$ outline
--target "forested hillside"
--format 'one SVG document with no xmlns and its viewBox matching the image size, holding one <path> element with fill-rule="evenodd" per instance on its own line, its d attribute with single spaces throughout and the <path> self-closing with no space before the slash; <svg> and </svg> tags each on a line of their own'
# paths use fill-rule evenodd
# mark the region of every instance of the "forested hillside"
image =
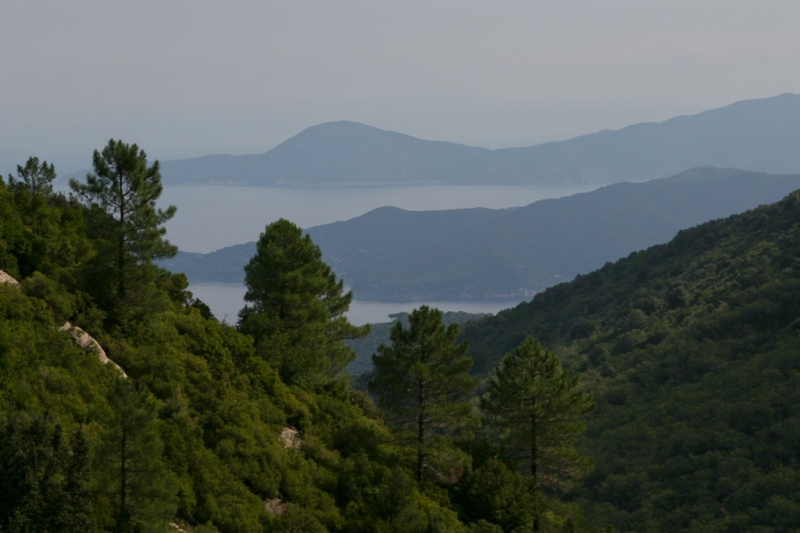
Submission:
<svg viewBox="0 0 800 533">
<path fill-rule="evenodd" d="M 680 232 L 671 242 L 636 253 L 568 283 L 551 288 L 515 308 L 467 326 L 462 338 L 468 339 L 477 375 L 488 376 L 504 354 L 531 334 L 556 351 L 569 368 L 582 372 L 599 406 L 579 447 L 597 461 L 577 499 L 589 516 L 600 522 L 609 521 L 622 531 L 795 531 L 800 520 L 800 413 L 800 236 L 800 192 L 794 192 L 778 203 Z"/>
<path fill-rule="evenodd" d="M 438 311 L 423 306 L 392 326 L 387 342 L 378 347 L 366 394 L 352 389 L 344 369 L 356 356 L 346 343 L 367 334 L 343 318 L 352 298 L 307 233 L 284 219 L 266 226 L 245 269 L 246 305 L 235 327 L 215 320 L 206 306 L 187 291 L 187 277 L 158 268 L 153 261 L 175 254 L 162 227 L 175 208 L 159 205 L 160 171 L 137 146 L 112 141 L 94 157 L 94 171 L 67 196 L 53 191 L 54 168 L 33 158 L 0 186 L 0 472 L 0 528 L 5 531 L 217 532 L 592 532 L 612 524 L 620 531 L 795 531 L 800 519 L 800 419 L 796 407 L 800 402 L 800 190 L 771 205 L 679 232 L 676 238 L 542 292 L 530 302 L 467 325 L 463 334 Z"/>
<path fill-rule="evenodd" d="M 94 172 L 83 181 L 72 181 L 69 197 L 53 191 L 54 168 L 33 158 L 0 186 L 0 531 L 99 532 L 404 532 L 597 531 L 549 485 L 518 468 L 517 458 L 504 451 L 499 439 L 482 430 L 471 396 L 477 382 L 467 374 L 472 362 L 454 342 L 458 327 L 445 327 L 437 310 L 412 315 L 408 332 L 400 326 L 385 349 L 399 365 L 376 375 L 375 394 L 381 398 L 379 407 L 366 394 L 352 390 L 342 369 L 356 356 L 343 341 L 365 335 L 366 329 L 351 326 L 343 316 L 352 297 L 322 259 L 320 249 L 292 223 L 282 220 L 267 226 L 246 269 L 247 303 L 235 327 L 214 320 L 207 307 L 188 293 L 186 277 L 155 267 L 154 260 L 174 254 L 162 226 L 175 209 L 159 206 L 160 171 L 137 146 L 114 141 L 94 156 Z M 459 395 L 438 396 L 435 389 L 419 403 L 394 401 L 392 380 L 417 380 L 420 367 L 437 383 L 460 382 Z M 428 356 L 447 362 L 447 371 L 426 361 Z M 571 451 L 572 436 L 554 442 Z M 408 420 L 420 421 L 420 431 L 412 433 Z M 577 417 L 570 426 L 580 431 L 583 419 Z M 417 341 L 407 346 L 402 341 L 410 335 Z"/>
</svg>

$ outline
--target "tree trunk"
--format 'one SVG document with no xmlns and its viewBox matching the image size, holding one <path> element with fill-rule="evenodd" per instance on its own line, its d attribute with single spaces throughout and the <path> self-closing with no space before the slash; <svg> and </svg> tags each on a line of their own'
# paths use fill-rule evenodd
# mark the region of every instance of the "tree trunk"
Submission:
<svg viewBox="0 0 800 533">
<path fill-rule="evenodd" d="M 125 298 L 125 293 L 124 264 L 125 259 L 124 256 L 125 251 L 124 248 L 124 236 L 120 234 L 118 245 L 118 297 L 122 302 Z"/>
<path fill-rule="evenodd" d="M 127 433 L 125 427 L 123 426 L 122 431 L 122 435 L 120 461 L 120 505 L 117 520 L 116 531 L 122 531 L 123 521 L 125 520 L 127 512 L 126 509 L 126 493 L 127 489 L 126 484 L 126 445 Z"/>
<path fill-rule="evenodd" d="M 535 406 L 536 399 L 534 398 L 532 401 L 531 434 L 531 472 L 534 489 L 538 492 L 537 467 L 538 458 L 537 433 Z M 540 529 L 540 521 L 537 509 L 534 513 L 533 529 L 534 533 L 539 533 Z"/>
<path fill-rule="evenodd" d="M 424 423 L 423 386 L 420 382 L 419 388 L 418 403 L 419 401 L 418 424 L 418 449 L 417 472 L 417 482 L 421 483 L 423 479 L 424 469 L 424 461 L 425 457 L 424 450 L 424 437 L 425 439 L 424 430 L 425 432 Z"/>
<path fill-rule="evenodd" d="M 120 217 L 119 224 L 118 247 L 118 297 L 122 302 L 125 298 L 125 275 L 124 271 L 125 255 L 125 225 L 127 213 L 125 207 L 125 194 L 123 188 L 123 180 L 121 176 L 118 178 L 119 182 L 118 186 Z"/>
</svg>

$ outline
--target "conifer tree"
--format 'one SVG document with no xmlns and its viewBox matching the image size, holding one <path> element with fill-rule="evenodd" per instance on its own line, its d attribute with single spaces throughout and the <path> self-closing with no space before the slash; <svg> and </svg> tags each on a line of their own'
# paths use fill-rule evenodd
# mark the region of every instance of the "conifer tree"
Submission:
<svg viewBox="0 0 800 533">
<path fill-rule="evenodd" d="M 14 262 L 19 269 L 15 273 L 20 278 L 29 277 L 37 271 L 60 282 L 74 283 L 81 264 L 93 255 L 93 247 L 85 233 L 82 207 L 72 198 L 68 199 L 61 193 L 54 193 L 52 183 L 56 177 L 54 166 L 31 156 L 24 166 L 17 165 L 17 179 L 10 175 L 8 188 L 0 184 L 0 204 L 5 204 L 0 215 L 4 222 L 0 224 L 0 263 L 11 269 Z M 11 237 L 4 230 L 15 225 L 18 220 L 24 228 L 17 238 Z M 3 248 L 14 250 L 16 257 L 11 266 L 3 257 Z M 9 217 L 12 206 L 17 213 Z"/>
<path fill-rule="evenodd" d="M 592 461 L 580 456 L 573 446 L 578 436 L 586 427 L 581 417 L 595 408 L 591 395 L 577 389 L 578 377 L 563 369 L 557 356 L 545 349 L 533 337 L 528 337 L 520 346 L 506 356 L 489 381 L 487 394 L 482 398 L 481 407 L 489 424 L 501 430 L 501 439 L 521 464 L 526 464 L 536 490 L 566 490 L 572 481 L 589 471 Z M 534 530 L 538 531 L 539 521 L 535 519 Z"/>
<path fill-rule="evenodd" d="M 279 371 L 283 379 L 290 383 L 328 379 L 335 376 L 355 358 L 355 352 L 344 344 L 343 340 L 365 336 L 369 331 L 368 327 L 356 327 L 349 323 L 344 315 L 352 300 L 352 292 L 344 293 L 344 285 L 322 259 L 322 252 L 299 227 L 283 218 L 269 225 L 259 238 L 256 254 L 245 267 L 246 301 L 250 303 L 240 313 L 239 326 L 241 330 L 254 336 L 259 353 Z"/>
<path fill-rule="evenodd" d="M 163 445 L 158 432 L 154 401 L 145 386 L 126 379 L 116 379 L 109 392 L 109 402 L 113 410 L 113 416 L 108 422 L 109 428 L 98 456 L 98 467 L 101 471 L 101 487 L 108 491 L 108 498 L 113 503 L 114 533 L 122 533 L 133 531 L 162 531 L 173 517 L 177 507 L 176 496 L 178 485 L 175 476 L 170 472 L 163 459 Z"/>
<path fill-rule="evenodd" d="M 100 210 L 107 217 L 94 225 L 98 239 L 106 242 L 114 262 L 113 282 L 118 300 L 125 301 L 131 279 L 141 265 L 149 265 L 152 260 L 174 256 L 178 249 L 163 238 L 167 230 L 162 225 L 175 215 L 176 206 L 169 206 L 165 211 L 156 207 L 156 203 L 163 190 L 158 160 L 148 167 L 146 153 L 135 144 L 130 145 L 111 139 L 102 152 L 95 151 L 93 157 L 94 174 L 87 174 L 85 183 L 70 179 L 70 187 L 91 206 Z"/>
<path fill-rule="evenodd" d="M 9 186 L 14 190 L 24 190 L 31 198 L 46 197 L 52 193 L 52 183 L 56 177 L 54 165 L 43 161 L 40 165 L 38 157 L 29 157 L 24 167 L 17 164 L 17 174 L 19 179 L 16 179 L 9 175 Z"/>
<path fill-rule="evenodd" d="M 450 434 L 474 423 L 472 406 L 466 401 L 477 385 L 477 380 L 468 374 L 473 360 L 466 356 L 467 342 L 455 344 L 459 331 L 457 323 L 446 328 L 442 321 L 442 312 L 423 305 L 409 315 L 409 330 L 399 321 L 393 326 L 390 336 L 392 346 L 381 345 L 373 356 L 374 378 L 369 384 L 369 390 L 378 397 L 380 405 L 388 415 L 390 421 L 410 438 L 416 457 L 416 475 L 418 483 L 424 480 L 427 470 L 432 467 L 431 458 L 437 454 L 437 445 L 444 444 L 437 437 Z"/>
</svg>

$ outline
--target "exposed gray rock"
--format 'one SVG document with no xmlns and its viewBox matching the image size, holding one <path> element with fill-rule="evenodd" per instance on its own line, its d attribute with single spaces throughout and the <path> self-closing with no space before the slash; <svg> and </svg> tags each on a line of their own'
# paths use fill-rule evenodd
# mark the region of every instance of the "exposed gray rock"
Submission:
<svg viewBox="0 0 800 533">
<path fill-rule="evenodd" d="M 20 285 L 18 281 L 4 271 L 0 270 L 0 283 L 9 283 L 9 284 L 18 288 L 20 287 Z"/>
<path fill-rule="evenodd" d="M 269 499 L 265 500 L 265 508 L 266 512 L 275 516 L 282 516 L 287 508 L 287 504 L 281 500 L 277 498 L 273 499 Z"/>
<path fill-rule="evenodd" d="M 289 427 L 284 427 L 281 433 L 280 438 L 283 443 L 285 448 L 290 449 L 299 449 L 301 443 L 301 439 L 299 433 L 295 428 Z"/>
<path fill-rule="evenodd" d="M 122 368 L 108 357 L 98 342 L 90 335 L 79 327 L 71 325 L 69 322 L 65 322 L 58 330 L 70 333 L 77 345 L 88 352 L 93 351 L 97 352 L 99 360 L 104 364 L 112 364 L 120 373 L 122 377 L 127 379 L 127 375 Z"/>
</svg>

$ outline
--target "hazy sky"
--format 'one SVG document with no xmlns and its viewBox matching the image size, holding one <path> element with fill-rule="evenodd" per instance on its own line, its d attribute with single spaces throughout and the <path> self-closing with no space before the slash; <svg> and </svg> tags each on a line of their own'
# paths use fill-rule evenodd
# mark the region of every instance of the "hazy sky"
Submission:
<svg viewBox="0 0 800 533">
<path fill-rule="evenodd" d="M 308 126 L 328 120 L 352 119 L 426 138 L 449 140 L 492 147 L 531 144 L 720 106 L 739 100 L 800 91 L 800 3 L 796 0 L 694 0 L 414 1 L 282 1 L 138 0 L 134 2 L 75 0 L 3 0 L 0 10 L 0 161 L 35 152 L 64 160 L 103 145 L 111 136 L 138 143 L 155 156 L 166 158 L 224 152 L 233 153 L 262 152 Z"/>
</svg>

